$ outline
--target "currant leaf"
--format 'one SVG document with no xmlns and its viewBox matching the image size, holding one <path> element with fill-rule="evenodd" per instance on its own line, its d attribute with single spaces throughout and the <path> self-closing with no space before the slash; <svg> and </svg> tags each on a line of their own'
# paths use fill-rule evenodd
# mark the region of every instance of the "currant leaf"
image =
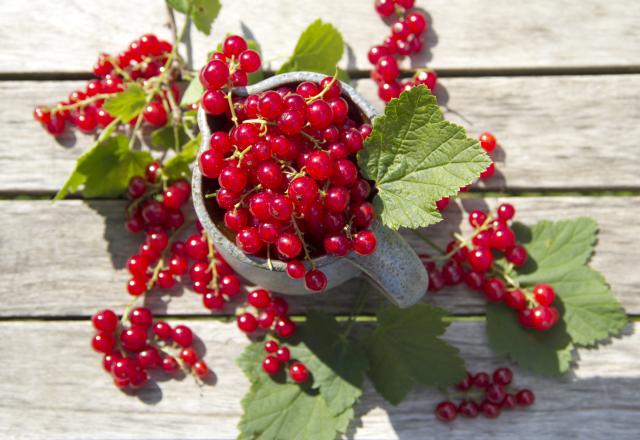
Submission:
<svg viewBox="0 0 640 440">
<path fill-rule="evenodd" d="M 510 276 L 525 288 L 531 288 L 538 283 L 551 284 L 556 294 L 554 305 L 559 309 L 561 320 L 549 331 L 540 331 L 524 328 L 518 323 L 515 314 L 502 305 L 491 304 L 487 310 L 487 331 L 490 345 L 496 352 L 507 355 L 522 366 L 542 374 L 561 375 L 569 369 L 574 346 L 592 346 L 620 332 L 628 322 L 623 308 L 613 295 L 601 274 L 587 266 L 597 240 L 597 223 L 588 217 L 557 222 L 543 221 L 529 228 L 519 222 L 512 225 L 519 241 L 526 247 L 529 257 L 525 265 L 511 272 Z"/>
<path fill-rule="evenodd" d="M 181 150 L 165 163 L 163 167 L 163 172 L 170 181 L 182 178 L 190 178 L 191 174 L 190 166 L 196 158 L 201 140 L 201 136 L 200 134 L 194 139 L 189 141 L 182 146 Z"/>
<path fill-rule="evenodd" d="M 342 57 L 344 49 L 344 42 L 341 34 L 332 24 L 325 23 L 318 19 L 308 26 L 306 30 L 302 33 L 290 58 L 281 67 L 278 71 L 278 73 L 301 71 L 309 71 L 321 73 L 328 75 L 334 75 L 338 63 Z M 348 80 L 348 77 L 345 78 L 346 72 L 342 71 L 339 79 Z"/>
<path fill-rule="evenodd" d="M 315 311 L 310 311 L 307 316 L 307 320 L 300 330 L 303 343 L 290 347 L 293 357 L 303 362 L 313 374 L 314 388 L 319 388 L 321 394 L 326 401 L 329 409 L 334 415 L 338 415 L 355 405 L 362 393 L 362 386 L 364 374 L 368 367 L 368 362 L 366 351 L 357 341 L 349 340 L 342 335 L 343 330 L 333 316 Z"/>
<path fill-rule="evenodd" d="M 619 333 L 628 323 L 624 309 L 614 296 L 602 275 L 587 266 L 597 240 L 598 225 L 592 218 L 579 218 L 555 222 L 547 221 L 539 222 L 530 229 L 520 223 L 513 226 L 520 242 L 524 243 L 529 255 L 528 263 L 517 270 L 516 278 L 522 286 L 531 287 L 537 283 L 546 283 L 552 285 L 564 310 L 562 317 L 568 333 L 576 345 L 591 346 L 602 340 Z"/>
<path fill-rule="evenodd" d="M 368 179 L 375 181 L 378 192 L 374 199 L 374 205 L 384 224 L 393 229 L 404 227 L 414 228 L 423 227 L 439 222 L 442 218 L 436 207 L 436 201 L 457 194 L 460 188 L 472 183 L 492 162 L 480 147 L 478 141 L 467 137 L 464 128 L 444 120 L 435 98 L 426 86 L 421 85 L 404 92 L 386 106 L 384 114 L 375 118 L 371 135 L 365 140 L 364 149 L 358 153 L 358 162 L 363 175 Z"/>
<path fill-rule="evenodd" d="M 131 83 L 127 88 L 127 89 L 106 100 L 103 106 L 105 110 L 109 112 L 113 116 L 119 118 L 124 122 L 127 123 L 140 114 L 144 108 L 146 103 L 146 96 L 143 88 L 139 85 L 135 83 Z"/>
<path fill-rule="evenodd" d="M 179 12 L 186 14 L 189 12 L 190 2 L 191 4 L 190 0 L 166 0 L 169 5 L 174 9 Z"/>
<path fill-rule="evenodd" d="M 516 363 L 537 373 L 551 376 L 564 374 L 569 368 L 574 347 L 562 321 L 558 322 L 553 328 L 545 332 L 527 329 L 520 325 L 514 312 L 501 304 L 488 304 L 486 314 L 486 328 L 490 345 L 496 353 L 509 356 Z"/>
<path fill-rule="evenodd" d="M 181 146 L 187 143 L 190 139 L 186 133 L 183 125 L 178 125 L 174 133 L 174 126 L 170 123 L 169 125 L 155 130 L 151 133 L 151 141 L 153 145 L 160 148 L 177 150 Z"/>
<path fill-rule="evenodd" d="M 312 389 L 309 384 L 299 385 L 287 380 L 283 373 L 274 379 L 262 371 L 260 365 L 265 355 L 262 343 L 253 343 L 248 346 L 238 360 L 238 364 L 243 370 L 251 383 L 250 389 L 241 402 L 244 412 L 239 424 L 240 438 L 263 439 L 277 438 L 282 440 L 305 438 L 321 440 L 333 440 L 341 433 L 345 433 L 354 413 L 352 406 L 337 415 L 333 412 L 319 390 Z"/>
<path fill-rule="evenodd" d="M 446 315 L 444 310 L 425 304 L 419 304 L 406 309 L 387 307 L 377 311 L 378 327 L 366 337 L 364 341 L 370 363 L 369 376 L 376 389 L 386 400 L 395 405 L 401 402 L 413 386 L 418 384 L 434 386 L 449 386 L 463 378 L 466 373 L 464 362 L 456 349 L 440 338 L 448 325 L 443 319 Z"/>
<path fill-rule="evenodd" d="M 98 143 L 78 159 L 75 169 L 67 181 L 57 194 L 54 200 L 59 200 L 65 197 L 67 193 L 76 191 L 83 185 L 83 195 L 88 198 L 107 197 L 115 197 L 121 195 L 126 189 L 131 178 L 138 175 L 143 175 L 147 164 L 152 161 L 151 155 L 145 151 L 133 151 L 129 149 L 127 136 L 119 135 L 107 139 Z"/>
<path fill-rule="evenodd" d="M 185 91 L 181 99 L 180 105 L 184 107 L 200 101 L 201 97 L 204 92 L 204 88 L 202 85 L 198 76 L 192 79 Z"/>
<path fill-rule="evenodd" d="M 220 0 L 190 0 L 191 4 L 191 17 L 195 26 L 198 30 L 206 35 L 210 35 L 212 25 L 219 13 L 221 8 Z"/>
</svg>

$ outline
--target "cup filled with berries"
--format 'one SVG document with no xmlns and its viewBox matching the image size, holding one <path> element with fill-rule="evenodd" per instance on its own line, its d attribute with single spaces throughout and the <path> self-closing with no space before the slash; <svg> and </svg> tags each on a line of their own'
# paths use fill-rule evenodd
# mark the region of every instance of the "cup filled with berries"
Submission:
<svg viewBox="0 0 640 440">
<path fill-rule="evenodd" d="M 371 201 L 376 192 L 373 184 L 362 177 L 358 169 L 357 156 L 372 129 L 371 120 L 378 114 L 354 89 L 333 77 L 307 72 L 296 72 L 277 75 L 246 88 L 246 75 L 259 66 L 259 60 L 240 40 L 229 37 L 223 45 L 223 52 L 215 52 L 199 75 L 204 88 L 198 120 L 203 139 L 192 181 L 195 208 L 199 219 L 219 250 L 235 271 L 250 281 L 271 290 L 289 294 L 305 294 L 325 291 L 365 272 L 393 303 L 408 307 L 423 297 L 428 280 L 426 270 L 415 253 L 396 231 L 389 230 L 377 221 L 375 209 Z"/>
</svg>

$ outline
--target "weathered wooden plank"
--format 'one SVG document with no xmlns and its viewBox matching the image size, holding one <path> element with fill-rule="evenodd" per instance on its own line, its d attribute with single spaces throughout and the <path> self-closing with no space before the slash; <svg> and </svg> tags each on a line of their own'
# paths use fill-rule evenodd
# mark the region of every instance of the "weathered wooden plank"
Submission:
<svg viewBox="0 0 640 440">
<path fill-rule="evenodd" d="M 0 235 L 0 245 L 3 250 L 0 254 L 0 316 L 86 316 L 105 306 L 121 309 L 130 299 L 125 290 L 127 272 L 123 267 L 127 257 L 134 253 L 142 238 L 130 236 L 123 228 L 124 202 L 116 201 L 83 202 L 76 200 L 53 204 L 47 201 L 1 201 L 0 207 L 4 220 Z M 640 313 L 638 290 L 640 274 L 635 268 L 640 256 L 639 247 L 631 245 L 630 238 L 637 236 L 637 219 L 640 214 L 640 197 L 544 197 L 540 198 L 510 198 L 490 199 L 485 202 L 494 209 L 501 201 L 515 204 L 518 218 L 530 225 L 541 219 L 557 219 L 589 215 L 595 218 L 600 226 L 598 250 L 591 264 L 604 274 L 629 313 Z M 199 296 L 188 289 L 176 289 L 172 295 L 149 294 L 147 302 L 155 311 L 173 314 L 208 314 L 201 305 Z M 480 295 L 458 288 L 435 295 L 429 294 L 425 300 L 439 305 L 456 314 L 483 314 L 483 301 Z M 334 293 L 291 300 L 294 312 L 304 311 L 306 307 L 317 307 L 336 313 L 349 313 L 357 296 L 352 287 Z M 426 234 L 443 246 L 461 222 L 464 231 L 468 230 L 466 215 L 461 212 L 459 205 L 452 204 L 444 214 L 449 220 L 426 230 Z M 404 234 L 418 252 L 431 252 L 430 248 L 409 231 Z M 466 211 L 485 206 L 484 201 L 466 199 L 462 203 Z M 373 311 L 375 303 L 381 299 L 373 291 L 366 311 Z M 232 313 L 231 307 L 224 313 Z"/>
<path fill-rule="evenodd" d="M 441 103 L 446 106 L 447 117 L 468 127 L 470 136 L 489 129 L 497 135 L 502 146 L 495 154 L 499 172 L 482 186 L 492 189 L 573 189 L 640 188 L 640 182 L 637 178 L 640 149 L 636 148 L 635 139 L 640 138 L 640 127 L 636 122 L 640 116 L 640 99 L 635 91 L 640 89 L 640 75 L 607 75 L 597 76 L 450 78 L 442 80 L 438 92 Z M 62 185 L 73 168 L 76 159 L 91 142 L 90 138 L 77 132 L 69 132 L 57 142 L 34 122 L 31 115 L 34 106 L 45 103 L 54 103 L 83 84 L 79 82 L 9 82 L 0 82 L 0 117 L 4 122 L 4 141 L 0 146 L 0 192 L 54 192 Z M 355 85 L 370 101 L 381 108 L 373 81 L 360 79 Z M 550 95 L 562 98 L 550 100 Z"/>
<path fill-rule="evenodd" d="M 207 346 L 205 359 L 216 373 L 216 384 L 200 388 L 188 377 L 181 381 L 163 380 L 134 396 L 127 396 L 114 388 L 100 366 L 100 357 L 89 349 L 90 325 L 85 322 L 0 322 L 0 336 L 3 341 L 3 367 L 0 371 L 0 432 L 3 438 L 39 439 L 143 438 L 147 439 L 204 438 L 231 439 L 237 435 L 236 426 L 241 414 L 240 400 L 249 385 L 234 361 L 248 341 L 232 324 L 198 320 L 188 323 Z M 573 376 L 562 379 L 547 379 L 534 376 L 516 368 L 516 387 L 532 387 L 537 397 L 535 405 L 525 411 L 519 410 L 504 415 L 497 421 L 480 418 L 472 421 L 460 420 L 448 426 L 437 421 L 431 412 L 442 396 L 432 389 L 420 389 L 411 393 L 405 402 L 396 407 L 386 404 L 368 385 L 361 404 L 357 408 L 355 439 L 445 438 L 458 439 L 478 438 L 513 439 L 525 432 L 534 432 L 539 439 L 556 439 L 561 431 L 565 438 L 597 439 L 612 438 L 623 440 L 636 438 L 640 427 L 637 398 L 640 337 L 635 327 L 629 326 L 627 336 L 597 350 L 581 350 L 579 367 Z M 444 337 L 459 348 L 470 369 L 476 371 L 506 365 L 487 346 L 482 322 L 458 322 L 451 325 Z"/>
<path fill-rule="evenodd" d="M 640 32 L 637 27 L 640 16 L 640 7 L 623 1 L 589 0 L 547 0 L 532 2 L 448 0 L 419 0 L 416 4 L 430 14 L 433 30 L 428 33 L 425 46 L 430 49 L 415 62 L 421 68 L 427 60 L 438 69 L 486 69 L 594 66 L 640 66 Z M 0 19 L 0 36 L 4 42 L 0 72 L 66 72 L 89 71 L 99 51 L 120 51 L 134 38 L 146 32 L 155 32 L 166 38 L 169 34 L 165 24 L 164 2 L 113 0 L 51 2 L 43 0 L 31 0 L 27 6 L 22 2 L 2 1 L 4 13 Z M 201 65 L 207 52 L 228 33 L 244 32 L 260 41 L 266 59 L 276 68 L 291 54 L 300 32 L 317 17 L 332 23 L 342 32 L 346 42 L 351 46 L 342 63 L 348 69 L 367 69 L 371 68 L 366 57 L 368 49 L 389 34 L 389 28 L 376 14 L 370 1 L 347 2 L 331 1 L 324 2 L 284 0 L 255 12 L 255 3 L 249 0 L 224 1 L 222 11 L 209 38 L 193 30 L 190 40 L 196 65 Z M 29 36 L 25 37 L 23 29 L 26 23 L 29 27 Z"/>
</svg>

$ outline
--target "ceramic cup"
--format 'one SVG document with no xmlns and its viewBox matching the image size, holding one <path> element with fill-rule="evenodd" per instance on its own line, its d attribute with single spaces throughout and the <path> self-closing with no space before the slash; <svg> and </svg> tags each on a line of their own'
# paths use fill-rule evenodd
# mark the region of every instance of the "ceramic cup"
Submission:
<svg viewBox="0 0 640 440">
<path fill-rule="evenodd" d="M 377 248 L 373 255 L 363 257 L 352 252 L 346 257 L 322 256 L 314 259 L 316 267 L 324 272 L 328 279 L 328 290 L 363 274 L 375 283 L 386 297 L 397 306 L 406 307 L 413 305 L 422 298 L 428 288 L 428 278 L 426 270 L 416 254 L 398 233 L 377 222 L 372 227 L 378 242 Z M 271 269 L 266 259 L 244 254 L 218 225 L 222 223 L 222 213 L 216 205 L 215 199 L 206 199 L 207 186 L 212 184 L 211 179 L 203 178 L 197 165 L 193 169 L 192 194 L 196 213 L 203 227 L 209 235 L 222 255 L 237 273 L 251 282 L 275 292 L 294 295 L 307 295 L 314 294 L 304 288 L 303 281 L 291 279 L 286 273 L 286 264 L 280 261 L 272 261 Z M 274 76 L 249 87 L 233 89 L 236 95 L 243 96 L 259 93 L 285 85 L 293 85 L 305 81 L 320 82 L 326 75 L 308 72 L 294 72 Z M 363 121 L 369 122 L 379 113 L 350 86 L 342 83 L 343 97 L 358 109 Z M 199 153 L 209 148 L 209 139 L 212 132 L 218 130 L 216 118 L 208 116 L 201 107 L 198 113 L 198 125 L 203 137 Z"/>
</svg>

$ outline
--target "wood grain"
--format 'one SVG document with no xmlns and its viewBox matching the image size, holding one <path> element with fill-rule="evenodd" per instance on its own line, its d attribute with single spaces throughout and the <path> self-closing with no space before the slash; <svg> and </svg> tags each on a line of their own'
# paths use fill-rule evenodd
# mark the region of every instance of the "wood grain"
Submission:
<svg viewBox="0 0 640 440">
<path fill-rule="evenodd" d="M 476 70 L 481 69 L 568 68 L 588 66 L 640 66 L 640 8 L 622 0 L 541 0 L 534 2 L 515 2 L 507 0 L 418 0 L 416 5 L 429 13 L 432 29 L 426 36 L 426 53 L 415 60 L 415 65 L 422 68 L 427 60 L 436 69 Z M 0 72 L 68 72 L 89 71 L 99 53 L 105 51 L 114 53 L 124 49 L 132 39 L 146 32 L 155 32 L 162 37 L 168 38 L 163 2 L 108 0 L 51 2 L 44 0 L 30 0 L 28 9 L 21 2 L 2 0 L 3 12 L 0 18 L 0 37 L 4 43 Z M 205 55 L 228 33 L 243 33 L 254 37 L 261 45 L 266 60 L 276 68 L 291 54 L 301 31 L 318 17 L 337 26 L 350 48 L 343 59 L 342 66 L 351 69 L 368 70 L 367 50 L 389 34 L 389 28 L 376 14 L 370 0 L 344 1 L 281 0 L 275 5 L 257 5 L 250 0 L 223 1 L 222 11 L 216 22 L 211 36 L 205 36 L 193 30 L 188 38 L 196 67 L 202 65 Z M 23 31 L 25 24 L 30 28 L 28 34 Z"/>
<path fill-rule="evenodd" d="M 3 367 L 0 373 L 0 435 L 4 438 L 67 440 L 100 438 L 121 439 L 141 438 L 150 439 L 232 439 L 237 435 L 236 426 L 241 413 L 240 401 L 247 388 L 247 380 L 234 362 L 248 341 L 232 324 L 199 320 L 187 322 L 206 345 L 205 361 L 215 370 L 216 383 L 199 388 L 190 377 L 180 380 L 162 380 L 133 396 L 124 394 L 113 387 L 100 365 L 100 357 L 89 349 L 91 330 L 89 322 L 0 322 L 0 337 L 3 341 Z M 481 438 L 512 439 L 525 432 L 535 432 L 536 439 L 557 439 L 560 431 L 564 438 L 596 439 L 611 438 L 619 440 L 634 439 L 640 427 L 637 398 L 640 338 L 636 327 L 629 326 L 626 336 L 598 349 L 580 351 L 579 366 L 572 377 L 561 379 L 546 379 L 515 369 L 515 386 L 532 388 L 536 394 L 536 404 L 527 410 L 517 410 L 493 421 L 482 418 L 472 421 L 459 420 L 448 426 L 437 422 L 432 413 L 435 404 L 442 398 L 435 390 L 422 388 L 412 392 L 404 402 L 395 408 L 387 404 L 367 385 L 354 425 L 355 439 Z M 505 365 L 505 361 L 496 357 L 487 346 L 483 322 L 456 322 L 449 327 L 445 338 L 459 348 L 471 371 L 489 370 Z"/>
<path fill-rule="evenodd" d="M 130 300 L 124 289 L 128 276 L 124 266 L 127 257 L 135 252 L 142 238 L 132 236 L 123 229 L 124 201 L 102 201 L 84 202 L 76 200 L 56 203 L 45 201 L 0 201 L 4 227 L 0 229 L 0 268 L 0 316 L 87 316 L 102 308 L 109 307 L 120 309 Z M 541 219 L 558 219 L 581 216 L 593 216 L 600 225 L 599 243 L 591 265 L 603 273 L 611 284 L 614 292 L 631 314 L 640 313 L 640 298 L 638 294 L 640 274 L 635 268 L 640 258 L 640 250 L 629 241 L 638 234 L 636 220 L 640 214 L 640 197 L 544 197 L 540 198 L 512 198 L 463 200 L 461 204 L 466 211 L 481 207 L 495 207 L 502 202 L 514 203 L 518 217 L 530 225 Z M 155 292 L 148 295 L 147 302 L 157 313 L 207 315 L 208 311 L 201 306 L 199 296 L 188 289 L 175 288 L 172 295 Z M 356 283 L 324 295 L 292 299 L 292 309 L 298 314 L 310 306 L 337 313 L 347 313 L 351 310 L 359 287 Z M 458 288 L 435 295 L 429 294 L 425 300 L 443 307 L 455 314 L 482 314 L 484 309 L 482 297 L 463 288 Z M 446 221 L 425 231 L 433 240 L 444 246 L 457 225 L 462 224 L 462 231 L 468 231 L 466 216 L 458 205 L 452 204 L 445 213 Z M 410 231 L 405 236 L 418 252 L 431 252 L 430 248 Z M 372 292 L 366 311 L 372 312 L 380 298 L 371 288 L 363 286 Z M 233 313 L 230 307 L 224 313 Z"/>
<path fill-rule="evenodd" d="M 501 147 L 493 155 L 499 166 L 496 175 L 480 185 L 493 190 L 562 189 L 640 189 L 640 181 L 637 177 L 640 149 L 636 147 L 636 139 L 640 137 L 640 98 L 636 92 L 640 87 L 640 75 L 605 75 L 599 76 L 448 78 L 442 80 L 438 92 L 448 118 L 467 127 L 472 137 L 487 129 L 497 134 Z M 31 115 L 34 105 L 54 102 L 80 86 L 81 82 L 58 82 L 8 81 L 0 83 L 0 119 L 4 121 L 4 141 L 0 145 L 0 192 L 27 193 L 55 192 L 61 187 L 74 167 L 76 159 L 91 143 L 91 137 L 69 130 L 58 140 L 51 137 L 34 122 Z M 371 80 L 361 80 L 356 83 L 357 89 L 371 102 L 382 108 Z M 25 161 L 25 151 L 29 151 L 30 159 Z M 557 95 L 562 99 L 548 99 Z"/>
</svg>

